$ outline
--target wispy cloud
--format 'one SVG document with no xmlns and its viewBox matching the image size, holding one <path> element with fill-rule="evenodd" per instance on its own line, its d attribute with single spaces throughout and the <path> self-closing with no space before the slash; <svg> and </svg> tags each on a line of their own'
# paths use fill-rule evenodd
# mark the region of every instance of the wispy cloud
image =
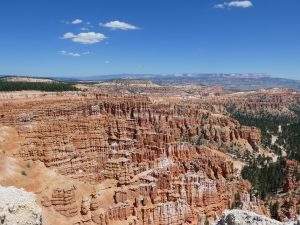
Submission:
<svg viewBox="0 0 300 225">
<path fill-rule="evenodd" d="M 72 52 L 68 52 L 64 50 L 63 50 L 59 52 L 61 53 L 59 54 L 63 55 L 76 57 L 80 57 L 81 55 L 78 53 Z"/>
<path fill-rule="evenodd" d="M 64 34 L 63 39 L 70 39 L 75 37 L 77 35 L 72 34 L 74 33 L 68 32 Z"/>
<path fill-rule="evenodd" d="M 109 60 L 105 60 L 104 63 L 106 64 L 110 64 L 111 62 Z"/>
<path fill-rule="evenodd" d="M 76 35 L 70 32 L 68 32 L 64 34 L 62 38 L 65 39 L 69 39 L 75 42 L 83 44 L 94 44 L 104 40 L 106 37 L 105 35 L 101 33 L 89 32 L 84 33 L 80 33 Z"/>
<path fill-rule="evenodd" d="M 72 24 L 76 25 L 77 24 L 81 24 L 83 21 L 80 19 L 76 19 L 70 23 L 72 23 Z"/>
<path fill-rule="evenodd" d="M 214 5 L 214 8 L 217 8 L 222 9 L 235 7 L 240 8 L 246 8 L 253 7 L 253 3 L 249 0 L 246 0 L 242 1 L 236 1 L 226 2 L 219 4 Z"/>
<path fill-rule="evenodd" d="M 63 20 L 59 21 L 64 24 L 69 24 L 69 21 Z"/>
<path fill-rule="evenodd" d="M 83 53 L 74 52 L 70 52 L 63 50 L 62 49 L 59 53 L 62 55 L 68 56 L 79 57 L 83 55 L 90 55 L 91 53 L 90 51 L 82 52 Z"/>
<path fill-rule="evenodd" d="M 79 29 L 82 31 L 88 31 L 90 29 L 86 27 L 83 27 Z"/>
<path fill-rule="evenodd" d="M 112 30 L 135 30 L 140 29 L 136 26 L 132 25 L 125 22 L 117 21 L 118 20 L 114 21 L 113 21 L 105 23 L 106 24 L 99 23 L 99 25 L 104 27 L 109 28 Z"/>
<path fill-rule="evenodd" d="M 85 51 L 87 52 L 83 52 L 82 55 L 88 55 L 93 54 L 89 51 Z"/>
</svg>

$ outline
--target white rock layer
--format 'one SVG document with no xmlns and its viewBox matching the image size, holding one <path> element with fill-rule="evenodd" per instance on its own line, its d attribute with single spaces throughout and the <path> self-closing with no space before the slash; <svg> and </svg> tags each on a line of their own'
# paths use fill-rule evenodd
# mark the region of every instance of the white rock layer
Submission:
<svg viewBox="0 0 300 225">
<path fill-rule="evenodd" d="M 283 223 L 272 219 L 265 216 L 259 215 L 253 212 L 241 210 L 225 210 L 220 219 L 216 221 L 213 225 L 264 225 L 293 225 L 298 223 L 296 222 L 291 222 Z"/>
<path fill-rule="evenodd" d="M 12 187 L 4 187 L 0 186 L 0 224 L 3 225 L 42 225 L 42 211 L 36 203 L 35 193 L 27 192 L 25 190 Z"/>
</svg>

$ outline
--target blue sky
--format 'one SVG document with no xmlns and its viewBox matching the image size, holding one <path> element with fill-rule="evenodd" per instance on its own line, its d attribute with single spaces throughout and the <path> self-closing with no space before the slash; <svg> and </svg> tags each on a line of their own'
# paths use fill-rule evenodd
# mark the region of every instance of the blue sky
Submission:
<svg viewBox="0 0 300 225">
<path fill-rule="evenodd" d="M 148 73 L 163 74 L 189 72 L 205 73 L 209 72 L 224 73 L 267 73 L 276 76 L 300 79 L 300 0 L 255 0 L 249 1 L 209 0 L 31 0 L 0 0 L 0 74 L 5 74 L 57 76 L 65 76 L 72 77 L 124 73 Z"/>
</svg>

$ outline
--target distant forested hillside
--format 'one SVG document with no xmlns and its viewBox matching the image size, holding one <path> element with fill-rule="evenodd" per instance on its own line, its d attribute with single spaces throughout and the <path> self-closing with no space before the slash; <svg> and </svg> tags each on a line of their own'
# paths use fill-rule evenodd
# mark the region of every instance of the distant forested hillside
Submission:
<svg viewBox="0 0 300 225">
<path fill-rule="evenodd" d="M 140 79 L 149 80 L 157 84 L 167 85 L 174 84 L 198 84 L 213 86 L 223 86 L 225 90 L 238 91 L 242 91 L 255 90 L 269 88 L 291 88 L 296 90 L 300 90 L 300 80 L 296 80 L 281 78 L 271 77 L 267 75 L 259 74 L 210 74 L 188 73 L 184 73 L 180 74 L 171 74 L 167 75 L 149 74 L 126 74 L 104 75 L 99 76 L 87 77 L 81 78 L 84 80 L 105 81 L 115 79 Z"/>
<path fill-rule="evenodd" d="M 31 90 L 35 90 L 53 92 L 72 91 L 74 91 L 79 90 L 75 87 L 70 83 L 58 82 L 24 82 L 16 81 L 18 82 L 12 81 L 8 81 L 1 79 L 0 80 L 0 92 L 7 91 L 14 91 Z"/>
</svg>

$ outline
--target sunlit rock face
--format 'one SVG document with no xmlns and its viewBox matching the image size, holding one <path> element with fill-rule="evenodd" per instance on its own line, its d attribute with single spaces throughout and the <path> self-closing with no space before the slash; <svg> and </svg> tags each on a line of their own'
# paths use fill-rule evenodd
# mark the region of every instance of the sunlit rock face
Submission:
<svg viewBox="0 0 300 225">
<path fill-rule="evenodd" d="M 254 128 L 241 127 L 237 122 L 228 117 L 214 114 L 188 106 L 172 106 L 161 104 L 152 104 L 148 98 L 140 97 L 125 97 L 117 96 L 113 98 L 97 96 L 64 98 L 55 101 L 50 98 L 48 101 L 32 100 L 25 103 L 21 102 L 7 102 L 1 109 L 1 123 L 16 127 L 19 134 L 24 140 L 18 155 L 25 159 L 43 161 L 47 167 L 55 169 L 59 173 L 77 179 L 95 183 L 100 182 L 107 178 L 116 178 L 120 180 L 120 185 L 128 183 L 131 176 L 143 170 L 152 168 L 156 161 L 168 156 L 182 159 L 191 157 L 193 150 L 189 143 L 198 142 L 212 142 L 219 146 L 238 146 L 239 141 L 247 143 L 244 148 L 251 151 L 259 146 L 260 132 Z M 143 159 L 146 164 L 143 169 L 138 165 Z M 179 141 L 188 143 L 181 145 Z M 123 167 L 127 168 L 121 171 L 119 168 Z"/>
</svg>

